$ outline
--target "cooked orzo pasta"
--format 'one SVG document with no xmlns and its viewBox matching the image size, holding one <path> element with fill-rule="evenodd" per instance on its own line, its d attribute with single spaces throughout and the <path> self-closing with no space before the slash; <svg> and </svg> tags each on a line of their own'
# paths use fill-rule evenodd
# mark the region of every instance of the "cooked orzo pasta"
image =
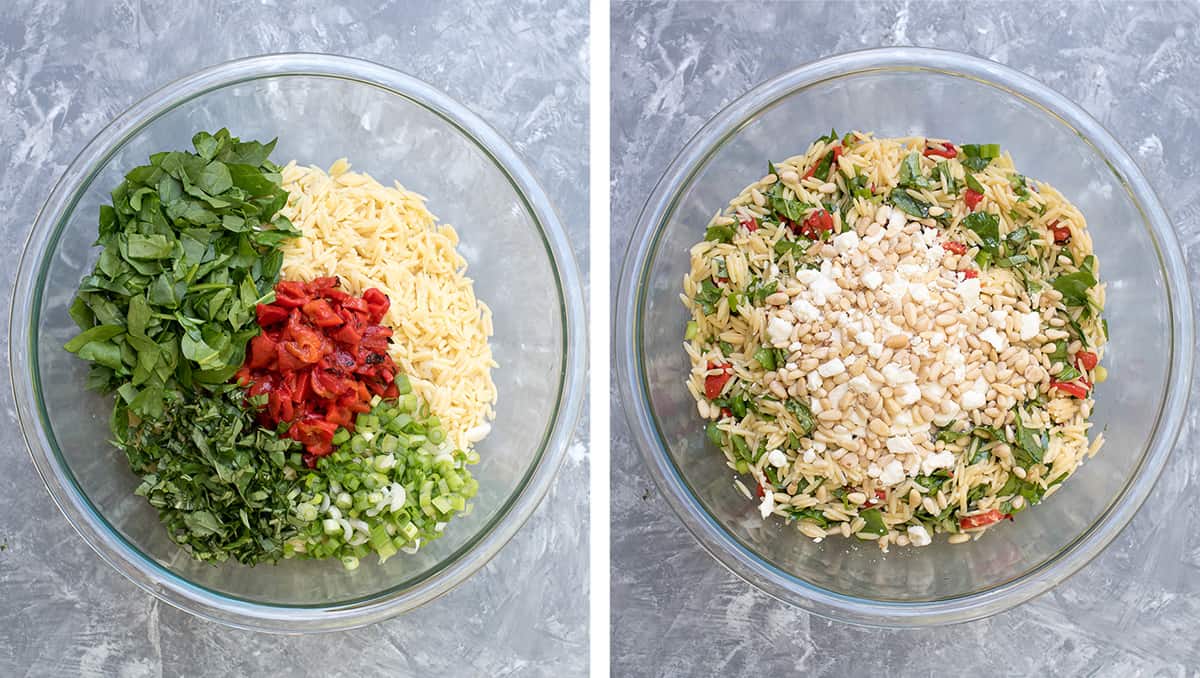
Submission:
<svg viewBox="0 0 1200 678">
<path fill-rule="evenodd" d="M 930 544 L 932 533 L 951 533 L 950 542 L 960 542 L 1044 499 L 1102 444 L 1102 435 L 1088 442 L 1094 384 L 1105 379 L 1105 369 L 1098 364 L 1108 333 L 1101 316 L 1105 296 L 1083 215 L 1050 185 L 1021 176 L 996 145 L 963 145 L 922 137 L 881 139 L 858 132 L 819 138 L 804 154 L 770 165 L 768 175 L 747 187 L 710 221 L 703 241 L 692 247 L 690 272 L 684 276 L 682 300 L 692 312 L 684 344 L 693 366 L 687 382 L 711 441 L 721 448 L 730 467 L 756 481 L 760 514 L 785 518 L 814 540 L 835 534 L 877 541 L 881 547 Z"/>
</svg>

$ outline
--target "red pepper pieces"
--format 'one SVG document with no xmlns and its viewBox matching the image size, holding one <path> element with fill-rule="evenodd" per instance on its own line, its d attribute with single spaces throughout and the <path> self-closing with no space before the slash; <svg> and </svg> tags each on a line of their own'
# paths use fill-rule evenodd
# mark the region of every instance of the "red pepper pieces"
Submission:
<svg viewBox="0 0 1200 678">
<path fill-rule="evenodd" d="M 1098 358 L 1097 354 L 1089 351 L 1080 351 L 1076 353 L 1077 365 L 1087 372 L 1092 370 L 1098 365 Z"/>
<path fill-rule="evenodd" d="M 983 199 L 984 195 L 969 188 L 964 193 L 964 200 L 969 210 L 974 211 L 979 202 Z"/>
<path fill-rule="evenodd" d="M 740 220 L 740 224 L 750 232 L 758 231 L 758 224 L 757 219 L 753 218 L 744 218 Z"/>
<path fill-rule="evenodd" d="M 1000 521 L 1011 516 L 1002 513 L 996 509 L 991 509 L 983 513 L 971 516 L 964 517 L 959 520 L 960 528 L 966 530 L 987 526 Z"/>
<path fill-rule="evenodd" d="M 832 232 L 834 228 L 834 224 L 832 216 L 828 211 L 821 209 L 813 212 L 802 222 L 799 228 L 799 233 L 805 237 L 814 240 L 818 240 L 821 236 L 821 232 Z M 796 230 L 794 222 L 792 226 L 794 232 Z"/>
<path fill-rule="evenodd" d="M 957 255 L 964 255 L 968 250 L 967 245 L 961 242 L 955 241 L 947 241 L 942 243 L 942 247 L 947 251 L 951 252 Z"/>
<path fill-rule="evenodd" d="M 705 379 L 705 395 L 709 400 L 713 400 L 719 397 L 723 390 L 725 385 L 732 377 L 732 369 L 730 365 L 726 363 L 718 363 L 714 361 L 708 361 L 708 371 L 720 369 L 721 373 L 707 375 Z"/>
<path fill-rule="evenodd" d="M 953 158 L 957 157 L 958 153 L 957 149 L 954 144 L 950 142 L 932 143 L 927 141 L 925 149 L 923 153 L 926 157 L 933 156 L 948 158 Z"/>
<path fill-rule="evenodd" d="M 1055 244 L 1060 246 L 1069 244 L 1071 240 L 1071 234 L 1069 228 L 1063 226 L 1059 226 L 1059 221 L 1054 219 L 1048 226 L 1052 234 Z"/>
<path fill-rule="evenodd" d="M 263 332 L 250 341 L 245 362 L 235 377 L 250 397 L 266 395 L 268 400 L 259 414 L 260 424 L 273 429 L 281 423 L 290 424 L 286 436 L 304 444 L 306 464 L 314 465 L 316 458 L 331 453 L 333 435 L 340 426 L 353 430 L 355 414 L 369 412 L 372 397 L 396 398 L 395 366 L 387 351 L 393 331 L 379 324 L 391 304 L 387 296 L 377 289 L 368 289 L 360 299 L 338 289 L 339 279 L 327 276 L 310 282 L 284 281 L 276 284 L 276 302 L 257 305 L 256 315 Z"/>
<path fill-rule="evenodd" d="M 1059 381 L 1052 378 L 1050 381 L 1050 389 L 1057 389 L 1062 392 L 1077 398 L 1083 399 L 1087 397 L 1089 389 L 1085 384 L 1074 381 L 1066 382 Z"/>
<path fill-rule="evenodd" d="M 964 269 L 961 271 L 963 274 L 965 279 L 971 279 L 978 278 L 978 271 L 974 269 Z"/>
</svg>

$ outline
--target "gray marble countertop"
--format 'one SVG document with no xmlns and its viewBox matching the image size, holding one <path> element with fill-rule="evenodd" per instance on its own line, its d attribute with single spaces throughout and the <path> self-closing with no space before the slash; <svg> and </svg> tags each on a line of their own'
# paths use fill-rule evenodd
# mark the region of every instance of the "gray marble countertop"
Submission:
<svg viewBox="0 0 1200 678">
<path fill-rule="evenodd" d="M 75 154 L 108 121 L 150 91 L 194 70 L 236 57 L 298 49 L 373 59 L 424 79 L 463 102 L 499 130 L 528 159 L 570 231 L 581 266 L 587 263 L 587 4 L 581 0 L 530 0 L 517 3 L 438 3 L 263 0 L 259 2 L 18 0 L 5 3 L 0 23 L 0 233 L 9 250 L 21 244 L 51 186 Z M 581 422 L 560 474 L 541 508 L 495 559 L 450 594 L 399 618 L 360 630 L 309 637 L 283 637 L 233 630 L 189 616 L 145 594 L 100 560 L 74 532 L 49 499 L 25 451 L 6 384 L 0 394 L 3 411 L 0 430 L 0 656 L 0 676 L 167 676 L 302 675 L 308 670 L 345 675 L 549 676 L 580 675 L 586 671 L 587 641 L 587 421 Z M 0 267 L 0 298 L 9 299 L 14 266 Z M 0 322 L 6 338 L 8 314 Z"/>
<path fill-rule="evenodd" d="M 753 589 L 707 556 L 679 522 L 644 469 L 614 394 L 612 435 L 613 675 L 625 676 L 740 675 L 951 675 L 961 671 L 974 675 L 1195 676 L 1200 660 L 1200 546 L 1200 521 L 1193 520 L 1195 489 L 1200 483 L 1194 438 L 1198 418 L 1191 415 L 1155 492 L 1131 524 L 1106 552 L 1062 585 L 1032 602 L 986 620 L 944 628 L 904 631 L 869 629 L 835 623 L 798 611 Z M 1195 3 L 887 2 L 860 3 L 613 3 L 612 250 L 618 266 L 639 210 L 669 161 L 711 115 L 755 84 L 795 66 L 836 53 L 877 46 L 914 45 L 952 49 L 993 59 L 1029 74 L 1076 101 L 1105 125 L 1134 157 L 1160 195 L 1180 235 L 1195 283 L 1200 240 L 1200 182 L 1196 182 L 1200 100 L 1200 10 Z"/>
</svg>

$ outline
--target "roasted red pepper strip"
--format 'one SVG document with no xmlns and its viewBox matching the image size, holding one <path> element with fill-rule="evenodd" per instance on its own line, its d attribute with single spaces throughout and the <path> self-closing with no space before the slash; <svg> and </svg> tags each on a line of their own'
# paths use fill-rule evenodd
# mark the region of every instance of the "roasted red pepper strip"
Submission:
<svg viewBox="0 0 1200 678">
<path fill-rule="evenodd" d="M 1008 514 L 1004 514 L 996 509 L 991 509 L 983 513 L 971 516 L 964 517 L 959 519 L 960 528 L 966 530 L 987 526 L 1000 521 L 1010 516 Z"/>
<path fill-rule="evenodd" d="M 958 255 L 964 255 L 968 250 L 967 245 L 961 242 L 953 241 L 947 241 L 942 243 L 943 249 Z"/>
<path fill-rule="evenodd" d="M 802 180 L 810 178 L 814 176 L 817 169 L 826 157 L 832 156 L 830 163 L 831 172 L 835 169 L 838 158 L 842 155 L 843 150 L 840 145 L 834 147 L 830 152 L 824 155 L 815 163 L 814 163 L 802 177 Z"/>
<path fill-rule="evenodd" d="M 1078 366 L 1087 371 L 1093 370 L 1098 363 L 1098 358 L 1097 354 L 1089 351 L 1080 351 L 1076 353 L 1076 358 Z"/>
<path fill-rule="evenodd" d="M 732 377 L 732 372 L 731 367 L 727 364 L 719 364 L 709 360 L 708 366 L 708 370 L 721 369 L 721 373 L 705 376 L 705 394 L 708 399 L 713 400 L 719 397 L 723 390 L 725 385 Z"/>
<path fill-rule="evenodd" d="M 1047 225 L 1052 234 L 1055 244 L 1060 245 L 1065 245 L 1070 243 L 1071 239 L 1071 234 L 1069 228 L 1062 226 L 1058 226 L 1059 222 L 1060 221 L 1056 220 Z"/>
<path fill-rule="evenodd" d="M 942 142 L 941 146 L 937 145 L 930 145 L 928 141 L 923 154 L 928 157 L 933 156 L 948 158 L 957 158 L 958 152 L 954 144 L 950 142 Z"/>
<path fill-rule="evenodd" d="M 983 194 L 968 188 L 964 193 L 964 200 L 969 210 L 974 211 L 976 207 L 983 197 Z"/>
<path fill-rule="evenodd" d="M 757 219 L 751 218 L 744 218 L 740 220 L 740 224 L 748 230 L 748 231 L 753 232 L 758 229 L 758 224 Z"/>
<path fill-rule="evenodd" d="M 963 274 L 965 279 L 971 279 L 978 278 L 978 271 L 974 269 L 964 269 L 961 271 Z"/>
<path fill-rule="evenodd" d="M 1084 400 L 1088 395 L 1088 387 L 1083 384 L 1074 381 L 1066 382 L 1062 382 L 1052 378 L 1050 382 L 1050 388 L 1059 390 L 1067 394 Z"/>
</svg>

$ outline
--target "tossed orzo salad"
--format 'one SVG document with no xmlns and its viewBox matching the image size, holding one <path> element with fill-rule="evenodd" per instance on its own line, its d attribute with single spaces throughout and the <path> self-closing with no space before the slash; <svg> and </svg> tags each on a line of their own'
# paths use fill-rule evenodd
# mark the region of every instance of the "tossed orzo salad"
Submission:
<svg viewBox="0 0 1200 678">
<path fill-rule="evenodd" d="M 1021 175 L 997 145 L 962 145 L 931 138 L 876 138 L 869 133 L 830 134 L 815 141 L 805 153 L 768 166 L 768 175 L 748 186 L 709 222 L 703 240 L 693 247 L 681 298 L 691 313 L 683 344 L 693 366 L 687 382 L 710 439 L 741 478 L 734 482 L 757 505 L 763 518 L 782 517 L 815 541 L 836 534 L 892 545 L 928 545 L 935 533 L 947 533 L 952 543 L 964 542 L 1045 499 L 1102 445 L 1102 434 L 1089 440 L 1094 385 L 1104 380 L 1104 290 L 1083 215 L 1051 185 Z"/>
</svg>

